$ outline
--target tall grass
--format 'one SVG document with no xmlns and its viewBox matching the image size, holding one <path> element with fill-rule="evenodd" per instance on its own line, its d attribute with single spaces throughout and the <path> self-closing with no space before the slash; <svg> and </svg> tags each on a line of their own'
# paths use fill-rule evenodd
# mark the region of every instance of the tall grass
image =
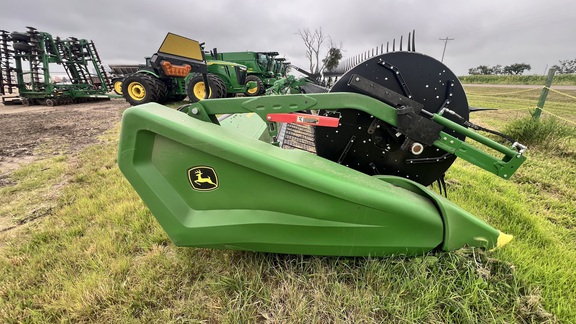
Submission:
<svg viewBox="0 0 576 324">
<path fill-rule="evenodd" d="M 502 84 L 525 85 L 544 85 L 546 81 L 546 75 L 470 75 L 468 76 L 460 76 L 458 77 L 461 82 L 465 84 Z M 576 85 L 576 74 L 556 74 L 553 80 L 553 85 Z"/>
<path fill-rule="evenodd" d="M 524 144 L 530 146 L 538 146 L 547 149 L 553 149 L 564 145 L 568 145 L 572 140 L 576 138 L 576 127 L 561 121 L 553 116 L 538 119 L 528 116 L 527 117 L 514 120 L 505 127 L 504 133 Z"/>
</svg>

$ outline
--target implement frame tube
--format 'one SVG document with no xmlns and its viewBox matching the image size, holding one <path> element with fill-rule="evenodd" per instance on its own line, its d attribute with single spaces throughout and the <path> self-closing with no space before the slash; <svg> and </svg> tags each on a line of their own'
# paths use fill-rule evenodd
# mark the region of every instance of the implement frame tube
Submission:
<svg viewBox="0 0 576 324">
<path fill-rule="evenodd" d="M 320 110 L 355 109 L 369 114 L 397 128 L 397 111 L 394 107 L 368 96 L 355 93 L 321 93 L 319 94 L 301 94 L 277 96 L 251 97 L 206 100 L 185 106 L 181 110 L 192 117 L 208 122 L 218 123 L 215 116 L 221 114 L 254 113 L 267 123 L 272 137 L 276 135 L 277 127 L 265 119 L 268 114 L 281 113 L 288 113 L 306 110 Z M 449 120 L 435 113 L 432 119 L 443 126 L 466 136 L 481 144 L 504 154 L 503 158 L 499 159 L 443 131 L 433 145 L 447 152 L 455 155 L 485 170 L 505 179 L 509 179 L 526 159 L 521 153 L 517 152 L 475 132 Z"/>
</svg>

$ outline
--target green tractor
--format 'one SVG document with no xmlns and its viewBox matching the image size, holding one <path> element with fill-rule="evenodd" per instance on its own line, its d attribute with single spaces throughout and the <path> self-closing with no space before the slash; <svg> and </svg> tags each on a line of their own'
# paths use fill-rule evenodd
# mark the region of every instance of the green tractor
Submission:
<svg viewBox="0 0 576 324">
<path fill-rule="evenodd" d="M 234 97 L 239 93 L 245 93 L 249 86 L 255 86 L 255 83 L 250 83 L 247 77 L 247 70 L 245 66 L 240 64 L 225 61 L 215 60 L 211 60 L 207 62 L 208 72 L 208 84 L 210 85 L 209 98 L 219 98 Z M 190 101 L 195 102 L 204 99 L 205 89 L 205 84 L 203 80 L 203 76 L 199 73 L 193 73 L 188 75 L 186 79 L 187 89 L 187 94 Z"/>
<path fill-rule="evenodd" d="M 201 45 L 196 41 L 169 32 L 157 53 L 153 55 L 144 67 L 123 79 L 121 91 L 125 99 L 132 105 L 137 105 L 152 102 L 162 103 L 172 101 L 183 101 L 187 96 L 192 103 L 207 98 L 219 98 L 232 97 L 239 93 L 246 92 L 246 67 L 235 63 L 213 60 L 204 65 L 205 57 L 202 50 L 197 50 Z M 209 85 L 208 90 L 205 84 Z"/>
<path fill-rule="evenodd" d="M 275 57 L 279 52 L 224 52 L 220 53 L 215 49 L 206 55 L 209 63 L 212 60 L 222 60 L 236 63 L 244 65 L 247 67 L 247 81 L 250 82 L 252 81 L 256 83 L 247 89 L 244 95 L 247 96 L 256 96 L 264 94 L 268 88 L 272 87 L 278 78 L 274 71 L 276 62 Z"/>
</svg>

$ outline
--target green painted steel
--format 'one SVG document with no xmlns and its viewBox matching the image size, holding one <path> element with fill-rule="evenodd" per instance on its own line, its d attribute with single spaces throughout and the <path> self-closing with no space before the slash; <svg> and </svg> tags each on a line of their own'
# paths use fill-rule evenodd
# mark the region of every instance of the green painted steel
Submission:
<svg viewBox="0 0 576 324">
<path fill-rule="evenodd" d="M 497 247 L 498 241 L 506 238 L 511 239 L 511 235 L 503 234 L 468 212 L 422 185 L 404 178 L 391 176 L 375 176 L 375 177 L 420 195 L 429 199 L 436 205 L 442 216 L 444 223 L 444 237 L 441 249 L 445 251 L 455 250 L 464 246 L 485 247 Z M 508 242 L 500 244 L 503 245 Z"/>
<path fill-rule="evenodd" d="M 489 154 L 472 145 L 460 140 L 448 134 L 442 133 L 440 137 L 434 144 L 436 146 L 492 173 L 502 178 L 507 179 L 511 177 L 527 158 L 521 154 L 525 147 L 518 143 L 514 143 L 515 146 L 521 149 L 520 153 L 515 147 L 509 148 L 462 126 L 435 113 L 432 119 L 438 123 L 456 131 L 500 153 L 504 154 L 503 160 L 497 160 Z"/>
<path fill-rule="evenodd" d="M 216 60 L 208 61 L 208 72 L 216 75 L 221 78 L 224 82 L 226 86 L 228 93 L 241 93 L 245 92 L 247 88 L 245 80 L 246 76 L 246 67 L 243 65 L 231 62 Z"/>
<path fill-rule="evenodd" d="M 3 67 L 8 75 L 15 74 L 18 91 L 23 103 L 30 104 L 38 104 L 55 105 L 111 98 L 105 94 L 110 90 L 111 83 L 103 67 L 94 43 L 84 39 L 54 37 L 49 33 L 38 31 L 32 27 L 28 27 L 28 32 L 12 32 L 13 38 L 9 37 L 6 32 L 1 35 L 4 46 L 0 51 L 4 53 L 6 62 Z M 62 65 L 70 82 L 66 84 L 51 82 L 51 70 L 54 64 Z M 2 87 L 0 93 L 5 92 Z"/>
<path fill-rule="evenodd" d="M 233 131 L 243 135 L 251 138 L 260 139 L 266 131 L 267 127 L 266 123 L 258 116 L 252 113 L 247 114 L 234 114 L 220 118 L 219 118 L 219 123 L 222 127 Z"/>
<path fill-rule="evenodd" d="M 218 114 L 255 113 L 265 120 L 268 113 L 283 113 L 307 110 L 316 110 L 353 109 L 363 111 L 393 126 L 397 126 L 397 109 L 371 97 L 354 93 L 322 93 L 320 94 L 300 94 L 246 98 L 219 99 L 203 101 L 184 107 L 183 111 L 196 118 L 206 121 L 211 121 L 211 116 Z M 444 132 L 440 132 L 440 136 L 433 145 L 457 156 L 483 169 L 506 179 L 510 178 L 526 159 L 515 147 L 509 148 L 463 127 L 435 113 L 432 119 L 447 128 L 452 129 L 504 155 L 502 158 L 495 157 L 483 151 L 478 148 Z M 276 134 L 272 131 L 270 135 L 274 138 Z"/>
<path fill-rule="evenodd" d="M 134 73 L 141 73 L 148 74 L 154 77 L 155 78 L 161 78 L 161 75 L 156 71 L 148 69 L 141 69 Z"/>
<path fill-rule="evenodd" d="M 220 60 L 234 62 L 246 66 L 248 75 L 254 75 L 261 79 L 265 86 L 270 88 L 278 78 L 277 78 L 274 72 L 275 62 L 274 57 L 278 55 L 278 52 L 253 52 L 250 51 L 246 52 L 213 52 L 206 54 L 206 58 L 208 61 L 215 60 Z"/>
<path fill-rule="evenodd" d="M 154 103 L 126 109 L 123 119 L 118 160 L 121 170 L 176 245 L 284 253 L 350 256 L 374 256 L 396 254 L 416 255 L 435 249 L 452 250 L 466 245 L 490 248 L 497 246 L 501 233 L 445 199 L 410 180 L 394 177 L 372 177 L 303 151 L 282 149 L 239 134 L 234 131 L 210 122 L 188 117 L 179 112 Z M 263 96 L 255 100 L 227 99 L 203 101 L 184 110 L 191 115 L 208 116 L 216 110 L 254 112 L 261 116 L 268 102 Z M 335 100 L 337 104 L 359 102 L 384 105 L 373 98 L 352 94 L 325 97 L 299 96 L 286 101 L 276 97 L 276 111 L 296 109 L 301 106 L 329 105 L 325 101 Z M 384 108 L 377 116 L 395 123 L 395 115 Z"/>
<path fill-rule="evenodd" d="M 540 118 L 542 110 L 543 110 L 549 90 L 552 84 L 552 83 L 556 70 L 555 68 L 551 68 L 548 72 L 546 81 L 544 86 L 541 92 L 538 103 L 536 108 L 532 114 L 533 118 L 537 120 Z"/>
</svg>

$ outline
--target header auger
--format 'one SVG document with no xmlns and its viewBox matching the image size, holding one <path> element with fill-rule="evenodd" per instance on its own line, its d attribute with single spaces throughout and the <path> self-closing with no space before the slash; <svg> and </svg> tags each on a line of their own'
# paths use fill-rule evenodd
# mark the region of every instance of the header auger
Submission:
<svg viewBox="0 0 576 324">
<path fill-rule="evenodd" d="M 417 255 L 433 250 L 448 251 L 468 246 L 490 249 L 507 243 L 512 237 L 500 232 L 426 187 L 444 175 L 457 156 L 505 179 L 509 179 L 525 160 L 523 146 L 515 142 L 508 147 L 482 136 L 463 126 L 468 121 L 469 109 L 464 90 L 456 77 L 446 66 L 430 57 L 415 52 L 391 52 L 374 57 L 351 69 L 337 82 L 329 93 L 300 94 L 204 100 L 174 110 L 152 103 L 127 109 L 123 118 L 118 161 L 121 170 L 176 245 L 282 253 L 344 256 Z M 278 136 L 279 123 L 292 123 L 308 130 L 307 142 L 317 154 L 282 148 L 287 135 Z M 498 152 L 503 157 L 495 157 L 463 140 L 467 137 Z M 266 129 L 265 136 L 253 129 Z M 255 127 L 256 121 L 265 127 Z M 270 144 L 258 138 L 268 138 Z"/>
</svg>

